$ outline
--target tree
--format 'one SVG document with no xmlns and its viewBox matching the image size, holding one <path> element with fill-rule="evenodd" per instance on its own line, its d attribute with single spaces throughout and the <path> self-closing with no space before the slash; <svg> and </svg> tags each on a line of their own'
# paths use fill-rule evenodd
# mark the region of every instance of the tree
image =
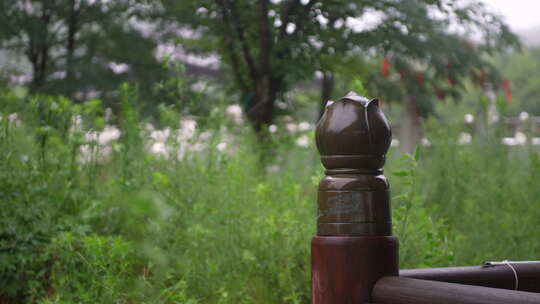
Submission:
<svg viewBox="0 0 540 304">
<path fill-rule="evenodd" d="M 428 16 L 430 12 L 420 8 L 408 8 L 406 12 L 415 12 L 414 22 L 406 36 L 399 37 L 392 47 L 383 48 L 377 60 L 380 64 L 380 69 L 373 67 L 368 78 L 369 89 L 390 101 L 400 100 L 404 107 L 404 117 L 401 128 L 401 138 L 403 150 L 410 152 L 414 151 L 414 146 L 422 136 L 422 119 L 433 112 L 434 104 L 437 100 L 460 99 L 463 85 L 470 80 L 484 90 L 490 87 L 500 87 L 504 80 L 501 74 L 493 65 L 490 56 L 499 52 L 520 46 L 517 38 L 500 19 L 486 11 L 482 3 L 470 1 L 461 3 L 457 2 L 449 9 L 441 11 L 446 15 L 437 19 L 421 18 L 422 14 Z M 448 27 L 454 27 L 455 31 L 449 31 Z"/>
<path fill-rule="evenodd" d="M 149 7 L 141 0 L 117 0 L 113 1 L 95 0 L 2 0 L 0 15 L 2 29 L 0 33 L 1 42 L 0 47 L 25 54 L 31 66 L 31 81 L 29 85 L 31 92 L 58 93 L 81 99 L 85 99 L 97 93 L 104 97 L 116 90 L 119 84 L 126 81 L 138 82 L 143 92 L 151 90 L 150 86 L 162 77 L 164 73 L 159 62 L 155 58 L 154 54 L 157 44 L 151 39 L 143 34 L 137 27 L 146 17 Z"/>
<path fill-rule="evenodd" d="M 399 1 L 389 0 L 354 1 L 346 0 L 259 0 L 255 1 L 241 0 L 198 0 L 184 1 L 162 0 L 165 22 L 177 24 L 176 31 L 188 29 L 191 37 L 181 36 L 179 40 L 187 51 L 198 53 L 217 53 L 234 80 L 236 87 L 245 102 L 248 117 L 257 130 L 273 122 L 275 101 L 299 81 L 310 78 L 316 70 L 323 71 L 323 100 L 331 96 L 335 68 L 348 62 L 347 58 L 355 56 L 365 60 L 381 53 L 390 55 L 396 63 L 409 68 L 430 63 L 437 67 L 437 77 L 443 75 L 445 67 L 456 56 L 461 56 L 466 48 L 460 46 L 463 40 L 456 31 L 473 30 L 481 41 L 474 56 L 470 56 L 467 65 L 480 62 L 483 53 L 492 51 L 513 38 L 508 29 L 497 17 L 489 13 L 477 1 L 429 0 Z M 361 22 L 373 18 L 377 19 L 376 26 L 367 26 Z M 450 73 L 460 77 L 464 72 L 460 67 Z M 457 28 L 453 34 L 447 27 Z"/>
</svg>

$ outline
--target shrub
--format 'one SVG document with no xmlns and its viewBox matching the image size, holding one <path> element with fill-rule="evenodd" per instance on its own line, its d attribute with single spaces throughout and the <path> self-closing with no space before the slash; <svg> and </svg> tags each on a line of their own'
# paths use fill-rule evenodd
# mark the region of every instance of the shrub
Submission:
<svg viewBox="0 0 540 304">
<path fill-rule="evenodd" d="M 0 297 L 30 303 L 236 303 L 308 303 L 310 296 L 310 239 L 315 234 L 316 190 L 323 172 L 314 147 L 312 130 L 269 133 L 265 144 L 258 143 L 249 129 L 229 120 L 218 107 L 200 125 L 196 117 L 187 117 L 172 106 L 159 106 L 159 120 L 148 128 L 136 110 L 137 94 L 128 86 L 123 86 L 119 93 L 120 106 L 110 118 L 99 99 L 78 106 L 61 97 L 34 96 L 24 101 L 10 92 L 0 95 L 0 233 Z M 401 242 L 401 267 L 446 266 L 460 264 L 478 264 L 487 259 L 533 259 L 540 246 L 530 239 L 540 237 L 534 229 L 539 223 L 539 191 L 535 183 L 540 177 L 540 163 L 537 151 L 529 146 L 510 149 L 490 141 L 474 141 L 469 145 L 460 146 L 448 139 L 455 138 L 459 127 L 428 129 L 428 135 L 433 144 L 413 155 L 402 156 L 392 148 L 385 171 L 392 187 L 394 229 Z M 160 136 L 160 149 L 153 152 L 151 141 Z M 302 145 L 297 144 L 298 136 L 305 136 Z M 191 128 L 180 130 L 177 122 Z M 8 119 L 16 110 L 19 116 Z M 108 138 L 100 137 L 110 131 Z"/>
</svg>

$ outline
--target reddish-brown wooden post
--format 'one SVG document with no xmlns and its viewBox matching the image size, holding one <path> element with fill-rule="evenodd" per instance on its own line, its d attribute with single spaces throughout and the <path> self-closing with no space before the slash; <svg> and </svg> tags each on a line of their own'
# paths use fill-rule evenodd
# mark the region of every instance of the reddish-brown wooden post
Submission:
<svg viewBox="0 0 540 304">
<path fill-rule="evenodd" d="M 380 111 L 377 99 L 369 100 L 354 93 L 350 93 L 341 99 L 328 105 L 316 128 L 316 142 L 321 155 L 321 161 L 326 169 L 324 178 L 319 184 L 317 234 L 312 241 L 312 304 L 364 303 L 370 300 L 372 288 L 378 279 L 385 276 L 398 275 L 398 240 L 391 235 L 391 221 L 389 191 L 389 185 L 382 171 L 386 153 L 391 143 L 391 131 L 384 114 Z"/>
</svg>

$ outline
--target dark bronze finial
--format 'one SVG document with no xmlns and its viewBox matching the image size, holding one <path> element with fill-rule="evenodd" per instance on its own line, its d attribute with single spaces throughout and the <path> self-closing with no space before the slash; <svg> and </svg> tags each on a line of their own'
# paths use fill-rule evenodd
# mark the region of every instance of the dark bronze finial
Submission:
<svg viewBox="0 0 540 304">
<path fill-rule="evenodd" d="M 321 161 L 326 169 L 326 175 L 320 183 L 318 199 L 318 235 L 391 235 L 391 223 L 389 197 L 389 185 L 382 172 L 386 153 L 391 143 L 391 132 L 389 124 L 379 107 L 377 98 L 371 100 L 351 92 L 344 97 L 328 105 L 316 128 L 316 136 L 317 146 L 321 155 Z"/>
</svg>

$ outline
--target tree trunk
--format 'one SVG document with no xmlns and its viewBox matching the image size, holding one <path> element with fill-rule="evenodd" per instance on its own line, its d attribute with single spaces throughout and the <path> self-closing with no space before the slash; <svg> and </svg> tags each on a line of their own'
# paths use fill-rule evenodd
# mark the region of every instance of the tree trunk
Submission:
<svg viewBox="0 0 540 304">
<path fill-rule="evenodd" d="M 255 101 L 252 107 L 248 111 L 248 119 L 252 124 L 257 133 L 261 133 L 264 127 L 273 123 L 275 103 L 278 89 L 277 82 L 271 80 L 270 76 L 266 75 L 257 81 L 255 93 Z"/>
<path fill-rule="evenodd" d="M 31 52 L 30 61 L 32 65 L 32 81 L 30 85 L 32 91 L 38 91 L 45 83 L 46 77 L 48 72 L 49 46 L 45 43 L 43 44 L 39 44 L 35 46 L 31 46 L 30 54 Z"/>
<path fill-rule="evenodd" d="M 66 70 L 67 90 L 71 96 L 73 89 L 74 71 L 73 62 L 74 53 L 76 45 L 76 36 L 78 29 L 78 11 L 76 7 L 76 0 L 70 0 L 70 4 L 68 20 L 68 30 L 67 45 L 66 47 L 67 51 L 66 66 Z"/>
<path fill-rule="evenodd" d="M 416 102 L 412 98 L 404 103 L 403 115 L 403 119 L 401 125 L 400 147 L 403 152 L 408 153 L 413 153 L 417 144 L 419 143 L 423 135 L 423 120 L 420 109 Z"/>
<path fill-rule="evenodd" d="M 325 110 L 326 104 L 331 98 L 334 86 L 334 75 L 333 71 L 324 71 L 322 80 L 321 85 L 321 101 L 319 109 L 319 119 L 323 114 Z"/>
<path fill-rule="evenodd" d="M 51 18 L 51 13 L 47 4 L 43 1 L 42 6 L 41 25 L 39 33 L 29 33 L 29 41 L 27 55 L 32 65 L 32 80 L 30 87 L 33 92 L 38 91 L 45 83 L 46 78 L 48 74 L 49 58 L 49 54 L 50 48 L 48 36 L 49 34 L 48 29 Z"/>
</svg>

